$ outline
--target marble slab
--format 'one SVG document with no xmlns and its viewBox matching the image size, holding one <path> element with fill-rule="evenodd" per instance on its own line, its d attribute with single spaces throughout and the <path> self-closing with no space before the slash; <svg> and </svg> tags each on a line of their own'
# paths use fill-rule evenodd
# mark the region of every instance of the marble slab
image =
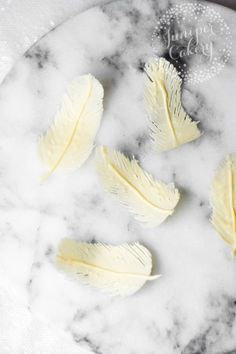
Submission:
<svg viewBox="0 0 236 354">
<path fill-rule="evenodd" d="M 236 53 L 234 44 L 229 60 L 219 74 L 208 80 L 197 85 L 185 82 L 183 89 L 183 104 L 193 119 L 200 121 L 200 128 L 204 133 L 200 139 L 175 150 L 159 154 L 154 151 L 149 135 L 148 123 L 143 100 L 143 63 L 154 54 L 150 40 L 157 20 L 166 9 L 179 1 L 134 1 L 117 1 L 107 5 L 97 6 L 74 17 L 45 36 L 19 60 L 5 80 L 0 89 L 0 268 L 17 289 L 19 295 L 35 314 L 40 314 L 50 325 L 55 325 L 69 335 L 80 348 L 88 349 L 95 354 L 223 354 L 236 352 L 236 265 L 232 259 L 229 247 L 220 239 L 210 224 L 209 188 L 215 171 L 220 161 L 227 154 L 236 150 L 236 133 L 235 126 L 236 108 L 235 99 Z M 67 84 L 76 76 L 91 72 L 104 85 L 105 95 L 103 121 L 95 144 L 110 146 L 138 159 L 143 167 L 157 178 L 167 182 L 174 181 L 180 190 L 182 197 L 176 213 L 158 228 L 145 229 L 121 206 L 104 193 L 94 170 L 94 155 L 75 173 L 63 176 L 54 176 L 41 186 L 38 181 L 41 166 L 37 153 L 37 140 L 50 124 Z M 64 236 L 86 241 L 97 241 L 115 244 L 139 241 L 151 250 L 154 260 L 154 271 L 164 275 L 158 281 L 147 284 L 140 292 L 129 298 L 111 298 L 97 290 L 77 283 L 56 269 L 54 261 L 58 243 Z M 221 15 L 230 27 L 235 45 L 235 13 L 228 9 L 211 4 Z"/>
<path fill-rule="evenodd" d="M 1 0 L 0 5 L 0 82 L 2 82 L 17 60 L 35 43 L 43 36 L 69 18 L 95 5 L 106 3 L 106 0 L 53 0 L 41 2 L 36 0 Z"/>
</svg>

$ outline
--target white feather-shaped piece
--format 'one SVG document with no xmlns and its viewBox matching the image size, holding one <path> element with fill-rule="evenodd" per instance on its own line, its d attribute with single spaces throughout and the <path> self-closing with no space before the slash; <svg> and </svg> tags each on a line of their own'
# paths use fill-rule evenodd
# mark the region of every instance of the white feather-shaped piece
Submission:
<svg viewBox="0 0 236 354">
<path fill-rule="evenodd" d="M 60 242 L 57 258 L 57 262 L 60 268 L 73 275 L 84 283 L 101 289 L 113 295 L 127 296 L 132 294 L 139 290 L 144 285 L 147 280 L 153 280 L 159 277 L 159 275 L 150 275 L 152 268 L 152 258 L 150 252 L 143 246 L 137 243 L 131 245 L 127 244 L 123 244 L 119 246 L 113 246 L 100 243 L 89 243 L 81 242 L 70 239 L 65 239 Z"/>
<path fill-rule="evenodd" d="M 236 155 L 230 155 L 222 162 L 215 176 L 212 184 L 211 193 L 211 198 L 212 212 L 211 221 L 214 227 L 218 232 L 225 242 L 227 242 L 232 248 L 234 256 L 236 255 Z"/>
<path fill-rule="evenodd" d="M 155 146 L 158 151 L 164 151 L 172 149 L 189 142 L 198 138 L 201 134 L 197 126 L 198 122 L 192 121 L 192 120 L 185 111 L 181 103 L 181 87 L 182 81 L 173 65 L 163 58 L 158 59 L 153 59 L 145 65 L 145 99 L 146 107 L 151 124 L 151 136 Z"/>
<path fill-rule="evenodd" d="M 109 192 L 113 195 L 122 203 L 127 206 L 130 211 L 134 214 L 136 219 L 143 223 L 148 227 L 154 227 L 162 223 L 168 216 L 172 214 L 179 200 L 179 193 L 172 183 L 168 185 L 156 180 L 139 166 L 138 162 L 134 159 L 130 160 L 118 151 L 112 150 L 106 147 L 101 147 L 97 149 L 96 160 L 97 170 L 105 190 Z"/>
<path fill-rule="evenodd" d="M 89 156 L 94 146 L 94 140 L 100 125 L 103 109 L 103 88 L 99 81 L 90 74 L 81 76 L 71 82 L 63 99 L 61 107 L 57 113 L 53 124 L 48 130 L 46 134 L 39 140 L 39 150 L 41 158 L 48 170 L 42 180 L 47 179 L 56 169 L 74 170 L 80 167 L 86 160 Z"/>
</svg>

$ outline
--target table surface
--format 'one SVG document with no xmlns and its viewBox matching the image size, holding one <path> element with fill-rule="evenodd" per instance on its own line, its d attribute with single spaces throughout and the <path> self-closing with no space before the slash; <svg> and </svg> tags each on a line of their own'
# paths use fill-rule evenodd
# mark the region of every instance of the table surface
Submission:
<svg viewBox="0 0 236 354">
<path fill-rule="evenodd" d="M 221 159 L 231 152 L 235 152 L 235 107 L 236 52 L 234 47 L 229 61 L 221 72 L 212 79 L 197 85 L 185 84 L 183 90 L 183 103 L 191 117 L 200 121 L 200 127 L 204 134 L 196 141 L 169 152 L 159 154 L 154 151 L 148 132 L 148 124 L 143 102 L 143 73 L 139 65 L 152 55 L 151 36 L 157 16 L 170 4 L 164 0 L 157 2 L 146 0 L 145 2 L 133 1 L 126 2 L 122 1 L 95 7 L 70 19 L 43 38 L 18 61 L 0 88 L 0 161 L 1 221 L 0 265 L 6 275 L 17 288 L 20 295 L 29 306 L 32 312 L 71 336 L 75 344 L 98 354 L 195 354 L 199 353 L 220 354 L 236 351 L 236 269 L 228 247 L 219 237 L 210 224 L 209 188 L 216 169 Z M 103 192 L 94 169 L 94 155 L 75 173 L 64 176 L 54 176 L 41 186 L 38 182 L 41 166 L 37 153 L 37 142 L 40 135 L 44 133 L 51 122 L 66 86 L 75 76 L 89 72 L 96 76 L 104 86 L 105 95 L 103 120 L 96 142 L 118 149 L 130 156 L 135 155 L 143 167 L 157 178 L 167 182 L 175 182 L 181 193 L 181 201 L 175 214 L 158 228 L 144 229 L 127 211 Z M 137 294 L 128 298 L 111 298 L 97 290 L 83 285 L 69 278 L 55 267 L 54 260 L 59 241 L 65 237 L 86 241 L 96 241 L 116 244 L 139 241 L 151 250 L 154 260 L 154 271 L 164 275 L 158 281 L 146 284 Z M 235 20 L 235 12 L 212 4 L 230 26 Z M 232 35 L 235 42 L 235 33 L 232 26 Z"/>
</svg>

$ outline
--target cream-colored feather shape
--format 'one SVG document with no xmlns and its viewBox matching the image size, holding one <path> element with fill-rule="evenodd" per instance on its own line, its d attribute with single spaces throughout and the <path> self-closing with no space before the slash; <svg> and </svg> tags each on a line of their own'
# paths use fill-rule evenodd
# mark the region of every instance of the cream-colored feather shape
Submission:
<svg viewBox="0 0 236 354">
<path fill-rule="evenodd" d="M 161 182 L 157 181 L 149 174 L 143 170 L 135 159 L 130 160 L 121 153 L 106 147 L 100 147 L 97 151 L 96 160 L 97 170 L 105 190 L 112 194 L 122 203 L 128 207 L 131 212 L 135 214 L 135 218 L 149 227 L 154 227 L 162 223 L 168 216 L 172 214 L 179 200 L 179 193 L 177 189 L 175 189 L 173 184 L 167 185 Z"/>
<path fill-rule="evenodd" d="M 119 246 L 113 246 L 100 243 L 90 243 L 80 242 L 70 239 L 65 239 L 60 242 L 57 258 L 57 262 L 59 267 L 75 276 L 84 283 L 101 289 L 113 295 L 127 296 L 132 294 L 139 290 L 144 285 L 147 280 L 153 280 L 159 277 L 159 275 L 150 275 L 152 268 L 152 258 L 150 252 L 143 246 L 137 243 L 131 245 L 127 244 L 123 244 Z"/>
<path fill-rule="evenodd" d="M 63 99 L 62 105 L 56 115 L 54 124 L 50 127 L 45 136 L 40 139 L 39 146 L 40 155 L 48 170 L 46 174 L 41 178 L 43 180 L 50 176 L 56 169 L 74 170 L 82 165 L 86 160 L 92 151 L 96 134 L 99 128 L 103 109 L 103 88 L 99 81 L 90 74 L 76 78 L 70 85 Z"/>
<path fill-rule="evenodd" d="M 213 225 L 220 235 L 232 248 L 234 256 L 236 255 L 236 155 L 231 155 L 226 158 L 221 164 L 214 178 L 211 190 L 211 196 L 212 212 L 211 221 Z"/>
<path fill-rule="evenodd" d="M 164 151 L 172 149 L 198 138 L 201 134 L 197 126 L 198 123 L 191 120 L 191 119 L 185 111 L 181 103 L 181 87 L 182 81 L 173 65 L 163 58 L 158 59 L 153 59 L 145 65 L 145 101 L 148 114 L 151 124 L 151 136 L 155 146 L 158 151 Z"/>
</svg>

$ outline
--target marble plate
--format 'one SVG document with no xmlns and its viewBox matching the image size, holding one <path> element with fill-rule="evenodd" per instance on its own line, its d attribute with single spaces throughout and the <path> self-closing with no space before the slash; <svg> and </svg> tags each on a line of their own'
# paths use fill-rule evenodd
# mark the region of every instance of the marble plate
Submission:
<svg viewBox="0 0 236 354">
<path fill-rule="evenodd" d="M 154 150 L 149 136 L 148 123 L 143 102 L 143 64 L 153 53 L 151 37 L 157 19 L 171 2 L 146 0 L 142 1 L 117 1 L 105 6 L 95 7 L 71 19 L 44 37 L 22 57 L 5 80 L 0 90 L 0 205 L 1 211 L 0 230 L 0 266 L 18 288 L 19 292 L 29 303 L 32 310 L 69 332 L 76 342 L 98 354 L 120 354 L 225 353 L 236 348 L 236 269 L 228 247 L 218 236 L 209 223 L 209 187 L 217 165 L 225 155 L 236 150 L 236 132 L 235 127 L 236 107 L 235 102 L 236 54 L 234 46 L 229 60 L 221 72 L 213 78 L 198 85 L 184 84 L 183 103 L 190 115 L 200 122 L 200 127 L 204 133 L 200 139 L 173 151 L 157 154 Z M 54 176 L 41 186 L 37 183 L 41 167 L 37 157 L 36 140 L 49 126 L 68 82 L 76 76 L 91 72 L 101 81 L 105 90 L 105 109 L 102 124 L 96 143 L 108 145 L 138 158 L 143 167 L 156 177 L 166 182 L 175 182 L 181 192 L 182 198 L 175 214 L 158 228 L 148 230 L 139 225 L 126 210 L 103 192 L 95 173 L 93 154 L 77 173 L 64 176 Z M 54 259 L 58 242 L 64 237 L 71 237 L 80 240 L 108 242 L 114 244 L 139 241 L 151 249 L 154 259 L 154 271 L 164 275 L 157 282 L 149 283 L 138 293 L 128 299 L 110 298 L 98 291 L 74 282 L 55 268 Z M 214 5 L 210 5 L 220 13 L 230 27 L 235 20 L 235 15 L 233 11 Z M 235 33 L 232 27 L 232 36 L 235 44 Z"/>
</svg>

